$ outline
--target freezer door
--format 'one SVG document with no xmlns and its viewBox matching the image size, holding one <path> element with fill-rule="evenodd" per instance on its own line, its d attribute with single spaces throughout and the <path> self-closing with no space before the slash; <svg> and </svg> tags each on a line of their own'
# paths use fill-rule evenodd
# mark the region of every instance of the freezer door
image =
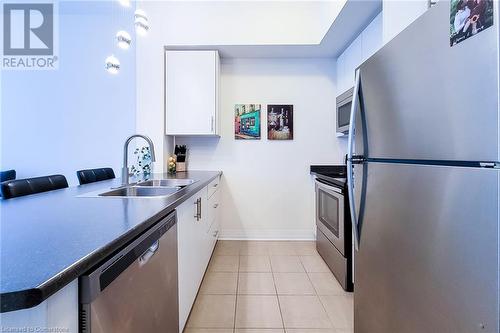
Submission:
<svg viewBox="0 0 500 333">
<path fill-rule="evenodd" d="M 499 318 L 499 268 L 498 264 L 499 254 L 499 170 L 398 164 L 368 163 L 354 166 L 356 180 L 366 179 L 364 201 L 364 209 L 359 214 L 362 221 L 359 248 L 355 258 L 355 333 L 415 333 L 430 332 L 451 333 L 498 332 Z"/>
<path fill-rule="evenodd" d="M 450 1 L 440 1 L 377 53 L 360 66 L 361 78 L 362 104 L 366 117 L 367 137 L 366 157 L 377 158 L 480 161 L 498 161 L 499 126 L 498 117 L 499 107 L 498 64 L 499 24 L 494 25 L 452 47 L 449 42 L 450 24 Z M 357 138 L 357 154 L 362 153 L 361 140 Z"/>
</svg>

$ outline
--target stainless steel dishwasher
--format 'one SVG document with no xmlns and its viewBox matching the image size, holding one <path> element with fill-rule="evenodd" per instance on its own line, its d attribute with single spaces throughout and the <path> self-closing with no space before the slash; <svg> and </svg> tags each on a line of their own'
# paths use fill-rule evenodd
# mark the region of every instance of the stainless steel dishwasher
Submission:
<svg viewBox="0 0 500 333">
<path fill-rule="evenodd" d="M 176 216 L 175 211 L 146 231 L 128 245 L 91 272 L 80 277 L 80 333 L 109 333 L 118 332 L 123 333 L 154 332 L 179 333 L 178 296 L 177 235 Z"/>
</svg>

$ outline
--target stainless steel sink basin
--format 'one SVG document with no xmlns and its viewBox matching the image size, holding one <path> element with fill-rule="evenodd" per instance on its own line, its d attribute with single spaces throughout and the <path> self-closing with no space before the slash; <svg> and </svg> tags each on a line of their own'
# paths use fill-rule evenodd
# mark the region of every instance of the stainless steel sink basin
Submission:
<svg viewBox="0 0 500 333">
<path fill-rule="evenodd" d="M 181 191 L 183 188 L 196 182 L 198 180 L 186 179 L 154 179 L 110 189 L 97 191 L 80 195 L 82 197 L 104 197 L 127 198 L 138 198 L 142 197 L 144 198 L 167 197 Z"/>
<path fill-rule="evenodd" d="M 159 187 L 184 187 L 192 184 L 196 181 L 195 180 L 189 179 L 156 179 L 152 180 L 148 180 L 143 182 L 138 183 L 137 186 Z"/>
<path fill-rule="evenodd" d="M 177 192 L 182 189 L 179 187 L 146 187 L 132 186 L 130 187 L 125 187 L 114 189 L 113 190 L 98 194 L 98 196 L 109 197 L 166 197 L 171 195 Z"/>
</svg>

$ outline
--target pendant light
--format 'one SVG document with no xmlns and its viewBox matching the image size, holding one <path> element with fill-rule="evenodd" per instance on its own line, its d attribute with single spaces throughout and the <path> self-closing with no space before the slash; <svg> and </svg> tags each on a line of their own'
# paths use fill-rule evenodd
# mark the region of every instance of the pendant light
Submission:
<svg viewBox="0 0 500 333">
<path fill-rule="evenodd" d="M 137 34 L 142 36 L 146 35 L 150 28 L 147 15 L 146 14 L 143 10 L 139 9 L 137 9 L 134 14 L 134 22 L 136 29 Z"/>
<path fill-rule="evenodd" d="M 121 30 L 122 31 L 118 31 L 116 35 L 117 45 L 122 49 L 129 49 L 132 40 L 130 35 L 128 32 Z"/>
<path fill-rule="evenodd" d="M 105 59 L 105 67 L 108 72 L 112 74 L 118 74 L 118 73 L 120 69 L 120 63 L 118 59 L 113 55 L 110 56 Z"/>
<path fill-rule="evenodd" d="M 141 9 L 137 9 L 134 13 L 134 24 L 137 35 L 143 36 L 147 34 L 150 28 L 149 23 L 148 17 L 145 12 Z M 132 39 L 131 35 L 125 30 L 121 30 L 116 33 L 115 38 L 115 42 L 118 47 L 125 50 L 129 49 L 131 45 Z M 120 70 L 120 61 L 113 55 L 106 57 L 105 64 L 106 71 L 112 74 L 118 74 Z M 131 7 L 131 0 L 118 0 L 121 6 L 126 7 Z M 112 19 L 114 24 L 114 8 L 113 13 Z M 124 10 L 122 8 L 122 13 Z"/>
<path fill-rule="evenodd" d="M 131 3 L 131 1 L 129 0 L 118 0 L 118 1 L 122 6 L 126 7 L 130 7 Z"/>
</svg>

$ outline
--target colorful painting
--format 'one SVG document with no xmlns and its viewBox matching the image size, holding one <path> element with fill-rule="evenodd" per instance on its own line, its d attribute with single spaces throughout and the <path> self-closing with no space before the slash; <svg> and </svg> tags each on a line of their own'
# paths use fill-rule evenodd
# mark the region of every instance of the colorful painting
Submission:
<svg viewBox="0 0 500 333">
<path fill-rule="evenodd" d="M 261 134 L 261 120 L 260 116 L 261 110 L 261 104 L 235 104 L 235 139 L 240 140 L 260 140 Z"/>
<path fill-rule="evenodd" d="M 493 0 L 451 0 L 450 5 L 450 46 L 453 46 L 477 34 L 493 25 Z"/>
<path fill-rule="evenodd" d="M 268 116 L 267 120 L 268 122 L 268 140 L 293 140 L 293 105 L 267 105 Z"/>
</svg>

